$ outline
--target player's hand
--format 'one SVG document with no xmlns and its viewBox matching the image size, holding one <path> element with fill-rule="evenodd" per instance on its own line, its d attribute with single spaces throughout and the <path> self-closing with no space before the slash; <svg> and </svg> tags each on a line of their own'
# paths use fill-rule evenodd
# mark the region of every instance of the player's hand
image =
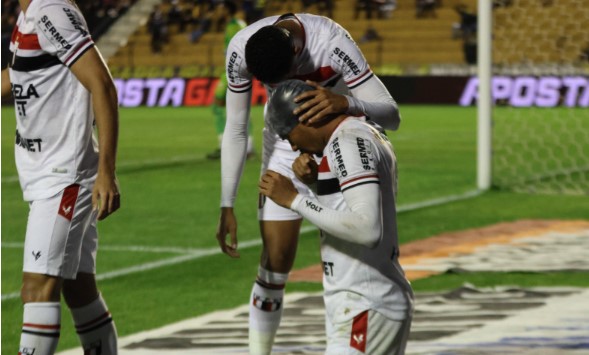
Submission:
<svg viewBox="0 0 589 355">
<path fill-rule="evenodd" d="M 233 258 L 238 258 L 241 256 L 237 250 L 238 245 L 237 236 L 237 223 L 232 207 L 222 207 L 216 236 L 220 247 L 223 252 L 224 253 Z M 231 241 L 231 245 L 226 244 L 226 240 L 227 234 L 230 234 Z"/>
<path fill-rule="evenodd" d="M 103 174 L 99 172 L 92 193 L 92 203 L 93 211 L 98 211 L 97 220 L 103 220 L 120 208 L 120 196 L 118 182 L 115 175 Z"/>
<path fill-rule="evenodd" d="M 306 153 L 302 153 L 299 157 L 297 157 L 292 165 L 293 172 L 298 179 L 307 185 L 310 185 L 316 182 L 318 177 L 318 166 L 314 158 L 310 154 Z"/>
<path fill-rule="evenodd" d="M 268 197 L 281 206 L 285 208 L 290 208 L 292 202 L 297 196 L 298 192 L 290 179 L 272 170 L 267 170 L 262 176 L 259 185 L 259 189 L 260 193 Z"/>
<path fill-rule="evenodd" d="M 348 108 L 348 100 L 342 95 L 336 94 L 314 82 L 309 80 L 305 82 L 315 88 L 315 90 L 305 92 L 295 97 L 294 101 L 297 103 L 307 99 L 309 100 L 303 103 L 292 112 L 296 115 L 302 114 L 301 115 L 298 120 L 303 123 L 310 124 L 316 123 L 324 119 L 329 115 L 341 113 L 345 113 Z"/>
</svg>

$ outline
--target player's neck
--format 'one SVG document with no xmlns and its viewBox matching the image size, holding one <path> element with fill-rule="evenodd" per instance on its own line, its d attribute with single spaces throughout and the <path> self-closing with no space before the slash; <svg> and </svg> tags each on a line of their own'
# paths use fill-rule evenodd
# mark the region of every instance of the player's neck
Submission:
<svg viewBox="0 0 589 355">
<path fill-rule="evenodd" d="M 303 29 L 297 21 L 288 19 L 289 20 L 284 20 L 277 23 L 276 25 L 289 31 L 292 35 L 294 40 L 295 52 L 298 53 L 302 49 L 303 45 Z"/>
</svg>

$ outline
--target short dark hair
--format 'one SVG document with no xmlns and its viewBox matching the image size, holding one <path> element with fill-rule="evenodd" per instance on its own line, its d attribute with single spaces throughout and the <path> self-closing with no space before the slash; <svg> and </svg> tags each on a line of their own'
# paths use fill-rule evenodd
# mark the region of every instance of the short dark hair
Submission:
<svg viewBox="0 0 589 355">
<path fill-rule="evenodd" d="M 246 63 L 248 70 L 259 80 L 265 83 L 276 83 L 285 79 L 291 68 L 295 56 L 292 34 L 285 29 L 275 26 L 266 26 L 261 28 L 251 36 L 246 45 L 245 51 Z"/>
</svg>

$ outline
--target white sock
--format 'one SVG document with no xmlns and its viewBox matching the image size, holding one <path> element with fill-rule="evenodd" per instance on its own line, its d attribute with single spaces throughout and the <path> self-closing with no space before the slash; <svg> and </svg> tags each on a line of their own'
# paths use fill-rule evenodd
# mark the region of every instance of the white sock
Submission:
<svg viewBox="0 0 589 355">
<path fill-rule="evenodd" d="M 24 304 L 23 317 L 23 324 L 18 355 L 50 355 L 54 354 L 59 340 L 60 332 L 61 307 L 59 302 L 36 302 Z"/>
<path fill-rule="evenodd" d="M 117 354 L 117 334 L 114 322 L 101 295 L 97 299 L 88 305 L 78 308 L 71 308 L 72 315 L 78 335 L 84 349 L 84 355 L 106 355 Z"/>
<path fill-rule="evenodd" d="M 249 325 L 249 350 L 251 355 L 255 355 L 270 354 L 276 332 L 280 323 L 283 306 L 284 287 L 289 274 L 275 273 L 259 267 L 257 279 L 253 287 L 252 294 L 250 300 Z"/>
</svg>

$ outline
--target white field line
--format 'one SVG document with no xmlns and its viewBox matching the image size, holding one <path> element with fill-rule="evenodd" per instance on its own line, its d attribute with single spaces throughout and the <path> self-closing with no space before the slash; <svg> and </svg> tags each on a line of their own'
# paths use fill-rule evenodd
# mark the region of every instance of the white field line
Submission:
<svg viewBox="0 0 589 355">
<path fill-rule="evenodd" d="M 167 266 L 181 263 L 201 258 L 205 256 L 220 254 L 221 250 L 217 247 L 205 249 L 185 249 L 186 253 L 182 255 L 153 262 L 146 263 L 101 274 L 96 275 L 96 280 L 107 280 L 134 273 L 141 272 Z M 471 198 L 478 196 L 484 192 L 476 189 L 459 195 L 452 195 L 416 203 L 399 206 L 397 210 L 399 213 L 406 212 Z M 164 253 L 168 252 L 175 253 L 181 253 L 180 248 L 174 247 L 155 247 L 129 246 L 111 246 L 110 250 L 117 251 L 148 252 L 159 252 Z M 256 246 L 261 244 L 261 239 L 257 239 L 244 242 L 239 244 L 240 249 Z M 18 291 L 13 293 L 5 294 L 1 295 L 1 301 L 17 298 L 21 295 Z M 307 233 L 318 229 L 314 226 L 305 226 L 301 228 L 301 234 Z M 7 247 L 11 248 L 18 247 L 15 243 L 1 243 L 2 247 Z M 100 250 L 109 250 L 108 246 L 101 246 Z"/>
<path fill-rule="evenodd" d="M 159 159 L 134 160 L 126 162 L 122 162 L 116 166 L 121 169 L 135 168 L 143 166 L 150 166 L 163 164 L 178 163 L 184 163 L 197 160 L 203 157 L 198 156 L 188 156 L 184 155 L 182 156 L 174 156 L 170 158 Z M 2 183 L 14 183 L 19 181 L 18 175 L 12 175 L 10 176 L 2 177 L 1 179 Z"/>
<path fill-rule="evenodd" d="M 178 264 L 208 256 L 222 253 L 218 246 L 213 248 L 201 249 L 187 249 L 191 251 L 186 254 L 153 262 L 150 262 L 133 266 L 112 271 L 97 275 L 95 280 L 104 280 L 111 279 L 139 272 L 144 272 L 150 270 L 172 265 Z M 239 248 L 243 249 L 259 245 L 262 243 L 261 239 L 256 239 L 243 242 L 239 244 Z M 1 301 L 13 299 L 20 297 L 20 292 L 12 292 L 14 293 L 3 294 L 1 297 Z M 316 230 L 316 227 L 312 226 L 306 226 L 301 229 L 301 234 Z M 6 245 L 13 248 L 16 243 L 2 243 L 2 248 Z M 105 247 L 100 247 L 101 251 L 107 248 Z"/>
</svg>

